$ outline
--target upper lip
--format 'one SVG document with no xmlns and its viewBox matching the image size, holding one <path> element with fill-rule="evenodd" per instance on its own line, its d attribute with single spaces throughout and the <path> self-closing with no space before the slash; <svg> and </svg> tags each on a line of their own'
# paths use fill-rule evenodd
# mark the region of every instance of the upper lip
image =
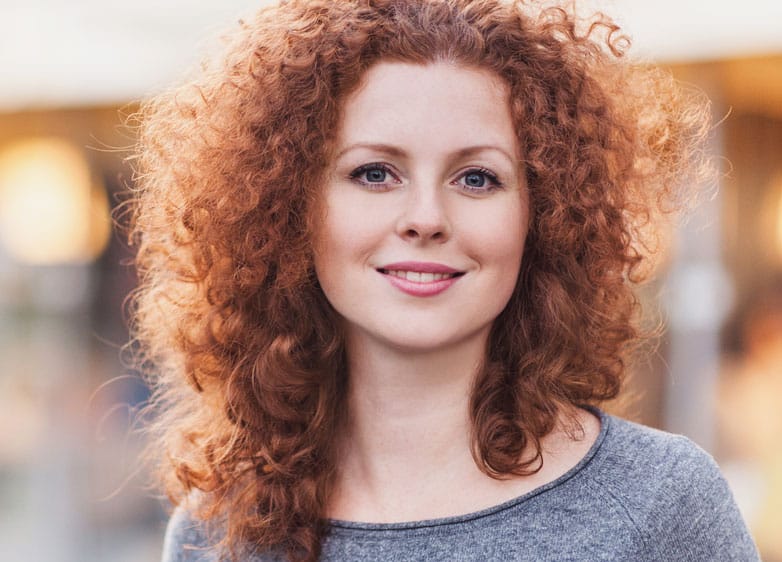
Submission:
<svg viewBox="0 0 782 562">
<path fill-rule="evenodd" d="M 460 271 L 440 263 L 430 262 L 404 261 L 388 264 L 378 268 L 380 271 L 407 271 L 425 273 L 437 273 L 448 274 L 463 273 Z"/>
</svg>

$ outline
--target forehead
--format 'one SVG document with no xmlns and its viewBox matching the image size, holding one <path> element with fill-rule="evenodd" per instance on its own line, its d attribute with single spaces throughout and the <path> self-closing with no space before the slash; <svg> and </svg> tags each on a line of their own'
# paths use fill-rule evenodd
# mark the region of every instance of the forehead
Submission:
<svg viewBox="0 0 782 562">
<path fill-rule="evenodd" d="M 343 105 L 338 137 L 338 145 L 376 140 L 414 148 L 417 144 L 434 142 L 447 146 L 460 144 L 467 140 L 472 144 L 496 144 L 512 153 L 519 152 L 509 106 L 509 88 L 498 76 L 487 70 L 473 68 L 449 62 L 437 62 L 424 65 L 400 62 L 380 62 L 369 69 L 357 89 L 348 96 Z"/>
</svg>

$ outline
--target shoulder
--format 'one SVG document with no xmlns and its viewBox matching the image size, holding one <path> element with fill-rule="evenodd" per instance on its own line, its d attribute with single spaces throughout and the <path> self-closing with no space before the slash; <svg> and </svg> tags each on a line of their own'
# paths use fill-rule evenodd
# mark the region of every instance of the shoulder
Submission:
<svg viewBox="0 0 782 562">
<path fill-rule="evenodd" d="M 688 502 L 698 501 L 703 502 L 722 501 L 733 498 L 713 457 L 686 437 L 669 433 L 610 416 L 608 420 L 609 427 L 600 456 L 599 469 L 596 473 L 596 480 L 626 506 L 634 512 L 662 515 L 660 511 L 673 512 Z"/>
<path fill-rule="evenodd" d="M 702 480 L 712 480 L 719 476 L 719 470 L 715 461 L 711 456 L 687 437 L 670 433 L 645 426 L 612 416 L 605 416 L 608 429 L 603 449 L 606 472 L 610 476 L 621 476 L 624 481 L 628 475 L 644 476 L 643 482 L 653 484 L 695 484 Z"/>
<path fill-rule="evenodd" d="M 232 560 L 240 560 L 244 562 L 280 562 L 284 558 L 278 550 L 258 552 L 249 544 L 233 545 L 233 548 L 226 547 L 223 540 L 225 536 L 225 520 L 216 518 L 204 520 L 196 517 L 197 507 L 193 507 L 195 495 L 191 495 L 185 503 L 176 507 L 167 524 L 163 547 L 162 562 L 222 562 Z"/>
<path fill-rule="evenodd" d="M 166 530 L 164 541 L 162 562 L 211 562 L 219 559 L 215 550 L 212 546 L 214 537 L 207 522 L 195 518 L 185 506 L 179 505 L 174 511 L 169 520 Z"/>
<path fill-rule="evenodd" d="M 611 416 L 604 416 L 608 429 L 592 477 L 599 490 L 620 506 L 645 538 L 650 549 L 655 550 L 662 559 L 671 560 L 758 560 L 755 547 L 728 486 L 712 456 L 686 437 L 650 428 Z"/>
</svg>

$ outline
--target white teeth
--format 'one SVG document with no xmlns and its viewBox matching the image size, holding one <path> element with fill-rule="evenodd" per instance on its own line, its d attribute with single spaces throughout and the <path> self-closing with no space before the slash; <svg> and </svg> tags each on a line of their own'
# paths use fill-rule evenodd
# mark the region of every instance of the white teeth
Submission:
<svg viewBox="0 0 782 562">
<path fill-rule="evenodd" d="M 389 270 L 385 273 L 411 281 L 421 283 L 429 283 L 452 277 L 456 274 L 437 273 L 430 273 L 410 271 L 394 270 Z"/>
</svg>

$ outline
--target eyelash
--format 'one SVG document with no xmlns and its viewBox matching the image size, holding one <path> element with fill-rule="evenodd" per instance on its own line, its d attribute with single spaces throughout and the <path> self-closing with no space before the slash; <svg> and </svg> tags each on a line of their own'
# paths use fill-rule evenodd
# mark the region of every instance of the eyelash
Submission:
<svg viewBox="0 0 782 562">
<path fill-rule="evenodd" d="M 505 187 L 499 179 L 496 174 L 485 168 L 479 167 L 465 170 L 459 177 L 459 179 L 466 177 L 468 175 L 477 173 L 484 175 L 490 184 L 484 188 L 475 188 L 465 185 L 461 185 L 466 191 L 474 193 L 482 193 L 491 192 Z"/>
<path fill-rule="evenodd" d="M 388 185 L 387 183 L 369 182 L 359 179 L 361 175 L 369 171 L 376 170 L 381 170 L 390 175 L 398 182 L 399 181 L 398 177 L 394 174 L 389 166 L 381 162 L 377 162 L 373 163 L 368 163 L 357 168 L 349 174 L 350 179 L 362 185 L 370 190 L 379 191 L 386 189 Z"/>
<path fill-rule="evenodd" d="M 387 164 L 379 162 L 365 164 L 352 171 L 349 175 L 350 179 L 371 190 L 380 191 L 387 189 L 388 183 L 369 182 L 361 180 L 360 176 L 369 171 L 374 170 L 381 170 L 390 175 L 398 182 L 398 178 Z M 470 193 L 479 194 L 491 192 L 504 187 L 498 176 L 486 168 L 480 167 L 475 167 L 464 171 L 459 177 L 461 179 L 471 174 L 481 174 L 486 177 L 489 183 L 488 187 L 474 188 L 461 183 L 461 188 Z"/>
</svg>

